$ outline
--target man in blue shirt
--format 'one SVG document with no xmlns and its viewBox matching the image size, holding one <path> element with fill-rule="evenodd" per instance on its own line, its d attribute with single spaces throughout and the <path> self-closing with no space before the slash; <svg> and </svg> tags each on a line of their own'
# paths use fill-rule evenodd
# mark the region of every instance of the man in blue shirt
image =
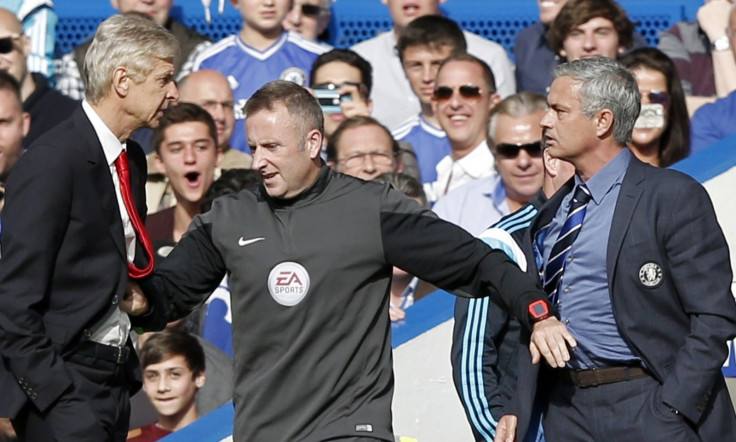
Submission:
<svg viewBox="0 0 736 442">
<path fill-rule="evenodd" d="M 626 147 L 641 105 L 636 81 L 618 62 L 596 56 L 556 67 L 548 101 L 550 108 L 541 122 L 550 155 L 573 162 L 577 174 L 541 209 L 530 230 L 540 276 L 560 317 L 540 315 L 529 336 L 522 335 L 522 342 L 530 341 L 529 351 L 520 346 L 517 395 L 497 427 L 496 441 L 509 441 L 524 438 L 535 397 L 545 403 L 543 426 L 548 441 L 589 440 L 634 440 L 663 441 L 722 440 L 726 434 L 736 434 L 736 418 L 720 368 L 728 354 L 726 342 L 736 334 L 736 307 L 731 290 L 732 277 L 728 248 L 707 193 L 698 182 L 676 171 L 649 167 L 636 159 Z M 554 354 L 556 361 L 551 367 L 538 367 L 540 356 Z M 563 337 L 571 349 L 547 348 Z"/>
</svg>

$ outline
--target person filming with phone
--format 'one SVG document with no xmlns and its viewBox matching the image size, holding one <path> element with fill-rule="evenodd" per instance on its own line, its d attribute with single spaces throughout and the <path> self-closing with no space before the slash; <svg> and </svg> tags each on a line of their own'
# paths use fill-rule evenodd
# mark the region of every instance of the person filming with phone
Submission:
<svg viewBox="0 0 736 442">
<path fill-rule="evenodd" d="M 370 96 L 372 85 L 372 68 L 370 64 L 355 52 L 345 49 L 334 49 L 319 56 L 312 65 L 310 81 L 313 93 L 318 99 L 322 108 L 324 116 L 325 145 L 340 123 L 348 118 L 360 116 L 371 116 L 372 102 Z"/>
</svg>

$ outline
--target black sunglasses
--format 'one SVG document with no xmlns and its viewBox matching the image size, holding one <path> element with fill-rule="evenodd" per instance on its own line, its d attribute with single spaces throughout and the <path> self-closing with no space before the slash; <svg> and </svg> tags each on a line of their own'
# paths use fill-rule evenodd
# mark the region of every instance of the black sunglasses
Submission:
<svg viewBox="0 0 736 442">
<path fill-rule="evenodd" d="M 14 43 L 14 39 L 18 37 L 16 36 L 10 36 L 8 37 L 0 38 L 0 54 L 7 54 L 13 51 L 15 46 Z"/>
<path fill-rule="evenodd" d="M 648 91 L 642 91 L 641 94 L 643 97 L 646 96 L 648 97 L 650 102 L 656 104 L 660 104 L 665 105 L 669 102 L 670 98 L 669 94 L 665 91 L 659 90 L 650 90 Z"/>
<path fill-rule="evenodd" d="M 502 143 L 495 145 L 495 150 L 496 154 L 502 157 L 511 159 L 512 158 L 516 158 L 522 149 L 526 151 L 529 156 L 534 157 L 542 157 L 543 145 L 541 140 L 535 142 L 524 144 L 518 144 Z"/>
<path fill-rule="evenodd" d="M 320 6 L 308 4 L 302 4 L 300 5 L 295 3 L 292 7 L 296 7 L 300 6 L 301 8 L 301 13 L 306 16 L 314 17 L 319 15 L 321 13 L 322 9 Z"/>
<path fill-rule="evenodd" d="M 464 85 L 456 87 L 458 90 L 461 96 L 467 99 L 478 99 L 484 91 L 477 86 L 473 85 Z M 435 88 L 433 96 L 436 101 L 442 101 L 449 100 L 452 96 L 454 92 L 455 88 L 447 86 L 440 86 Z"/>
</svg>

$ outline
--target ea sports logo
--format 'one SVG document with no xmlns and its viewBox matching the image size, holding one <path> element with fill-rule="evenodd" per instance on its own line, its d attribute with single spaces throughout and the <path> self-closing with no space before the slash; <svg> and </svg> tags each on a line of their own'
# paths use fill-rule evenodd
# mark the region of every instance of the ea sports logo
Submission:
<svg viewBox="0 0 736 442">
<path fill-rule="evenodd" d="M 275 266 L 271 271 L 268 278 L 268 285 L 269 291 L 273 299 L 280 304 L 288 307 L 296 305 L 303 300 L 308 291 L 310 283 L 309 275 L 303 266 L 294 262 L 284 262 Z"/>
</svg>

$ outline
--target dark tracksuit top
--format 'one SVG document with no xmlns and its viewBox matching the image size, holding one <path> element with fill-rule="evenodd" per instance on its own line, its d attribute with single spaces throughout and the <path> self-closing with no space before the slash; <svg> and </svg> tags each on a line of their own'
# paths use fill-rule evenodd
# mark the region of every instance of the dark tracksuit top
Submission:
<svg viewBox="0 0 736 442">
<path fill-rule="evenodd" d="M 217 199 L 211 211 L 195 218 L 186 234 L 153 277 L 143 283 L 144 290 L 158 310 L 165 310 L 169 319 L 182 316 L 204 301 L 226 273 L 230 273 L 235 373 L 235 441 L 319 441 L 339 437 L 369 437 L 393 442 L 391 415 L 393 380 L 388 306 L 391 272 L 394 265 L 461 296 L 491 296 L 519 314 L 528 327 L 527 304 L 547 296 L 535 288 L 534 281 L 518 269 L 503 252 L 495 251 L 452 224 L 441 220 L 386 184 L 371 183 L 336 173 L 324 165 L 316 182 L 293 200 L 273 200 L 261 186 Z"/>
</svg>

